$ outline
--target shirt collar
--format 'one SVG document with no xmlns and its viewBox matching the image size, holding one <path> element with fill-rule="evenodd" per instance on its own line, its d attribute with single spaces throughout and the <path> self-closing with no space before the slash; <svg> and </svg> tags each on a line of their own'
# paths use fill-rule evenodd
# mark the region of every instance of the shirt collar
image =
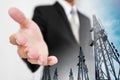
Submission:
<svg viewBox="0 0 120 80">
<path fill-rule="evenodd" d="M 69 16 L 70 16 L 71 12 L 72 8 L 73 10 L 76 14 L 77 10 L 76 5 L 71 6 L 67 1 L 63 0 L 57 0 L 61 5 L 62 6 L 64 10 L 68 17 Z"/>
</svg>

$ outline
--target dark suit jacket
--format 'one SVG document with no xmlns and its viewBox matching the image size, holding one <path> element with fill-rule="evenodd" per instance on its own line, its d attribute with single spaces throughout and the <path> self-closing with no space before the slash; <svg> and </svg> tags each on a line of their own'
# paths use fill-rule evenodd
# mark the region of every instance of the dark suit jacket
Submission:
<svg viewBox="0 0 120 80">
<path fill-rule="evenodd" d="M 80 22 L 80 44 L 78 44 L 74 36 L 73 35 L 72 31 L 70 26 L 71 26 L 68 20 L 64 10 L 61 5 L 57 2 L 53 5 L 41 6 L 37 6 L 35 9 L 33 17 L 33 21 L 35 21 L 37 23 L 41 30 L 43 35 L 44 39 L 46 42 L 48 46 L 49 51 L 49 55 L 53 55 L 57 56 L 59 61 L 58 63 L 64 62 L 65 58 L 71 58 L 68 56 L 74 56 L 75 53 L 79 53 L 79 47 L 82 46 L 84 51 L 88 53 L 89 52 L 89 48 L 88 50 L 89 45 L 88 42 L 91 38 L 90 31 L 89 32 L 90 28 L 90 20 L 85 16 L 79 12 L 78 11 Z M 32 72 L 36 71 L 39 66 L 37 65 L 33 65 L 29 63 L 28 64 L 27 62 L 28 66 Z M 83 48 L 87 48 L 87 50 L 86 50 Z M 75 55 L 77 57 L 78 55 L 79 54 Z M 86 55 L 90 56 L 88 54 Z"/>
</svg>

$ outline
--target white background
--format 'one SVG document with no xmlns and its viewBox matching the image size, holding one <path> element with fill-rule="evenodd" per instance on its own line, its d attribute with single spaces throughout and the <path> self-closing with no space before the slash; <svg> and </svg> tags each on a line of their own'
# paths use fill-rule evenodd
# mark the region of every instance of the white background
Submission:
<svg viewBox="0 0 120 80">
<path fill-rule="evenodd" d="M 28 69 L 24 63 L 23 61 L 22 63 L 22 61 L 17 54 L 17 50 L 15 46 L 11 45 L 9 42 L 9 36 L 13 33 L 14 33 L 19 29 L 19 25 L 10 18 L 8 14 L 8 9 L 11 7 L 16 7 L 23 11 L 28 18 L 31 18 L 33 13 L 33 10 L 36 5 L 51 4 L 56 0 L 1 0 L 0 3 L 0 80 L 32 80 L 33 75 Z M 78 2 L 77 5 L 78 5 L 80 10 L 84 12 L 85 14 L 89 12 L 89 15 L 91 15 L 90 10 L 90 8 L 87 1 L 86 4 L 82 5 L 81 6 Z M 82 0 L 81 2 L 83 2 Z"/>
</svg>

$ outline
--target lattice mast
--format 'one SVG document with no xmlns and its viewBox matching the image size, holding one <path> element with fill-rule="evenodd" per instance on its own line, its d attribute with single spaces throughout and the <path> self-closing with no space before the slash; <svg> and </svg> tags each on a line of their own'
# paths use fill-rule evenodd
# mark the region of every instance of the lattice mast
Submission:
<svg viewBox="0 0 120 80">
<path fill-rule="evenodd" d="M 89 80 L 88 71 L 87 65 L 85 63 L 85 57 L 83 53 L 82 48 L 80 46 L 80 50 L 78 58 L 79 58 L 78 69 L 78 76 L 77 80 Z"/>
<path fill-rule="evenodd" d="M 53 80 L 58 80 L 58 73 L 57 68 L 56 68 L 54 73 Z"/>
<path fill-rule="evenodd" d="M 69 80 L 74 80 L 72 69 L 73 68 L 70 69 Z"/>
<path fill-rule="evenodd" d="M 50 66 L 46 66 L 48 67 L 45 67 L 43 74 L 43 76 L 42 80 L 51 80 L 50 70 Z"/>
<path fill-rule="evenodd" d="M 95 15 L 93 17 L 93 28 L 90 30 L 94 32 L 94 40 L 91 44 L 91 46 L 94 45 L 95 59 L 95 74 L 96 80 L 120 80 L 120 62 L 119 58 L 120 56 L 117 50 L 113 44 L 114 43 L 110 43 L 108 39 L 108 37 L 104 29 L 103 28 L 103 27 L 98 21 Z"/>
</svg>

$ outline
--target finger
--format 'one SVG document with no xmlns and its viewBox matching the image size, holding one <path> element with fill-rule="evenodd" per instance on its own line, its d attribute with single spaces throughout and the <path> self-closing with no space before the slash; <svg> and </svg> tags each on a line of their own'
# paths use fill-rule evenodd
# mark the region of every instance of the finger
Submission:
<svg viewBox="0 0 120 80">
<path fill-rule="evenodd" d="M 24 25 L 24 26 L 20 26 L 23 27 L 28 27 L 26 26 L 25 25 L 27 25 L 29 21 L 25 16 L 23 13 L 23 11 L 22 13 L 19 9 L 15 8 L 10 8 L 8 12 L 12 19 L 13 19 L 21 25 Z"/>
<path fill-rule="evenodd" d="M 24 45 L 27 41 L 27 39 L 21 34 L 16 33 L 16 34 L 11 35 L 9 39 L 10 43 L 14 45 L 19 45 L 17 46 Z"/>
<path fill-rule="evenodd" d="M 28 61 L 29 62 L 32 64 L 38 64 L 38 60 L 30 58 L 27 59 Z"/>
<path fill-rule="evenodd" d="M 37 64 L 43 66 L 47 66 L 47 59 L 46 59 L 42 57 L 37 58 L 39 59 L 35 58 L 37 59 L 33 58 L 27 58 L 28 61 L 32 64 Z"/>
<path fill-rule="evenodd" d="M 37 51 L 29 47 L 28 49 L 28 46 L 25 50 L 27 53 L 28 58 L 37 59 L 38 59 L 40 55 L 39 55 Z"/>
<path fill-rule="evenodd" d="M 58 63 L 58 61 L 57 57 L 53 56 L 49 56 L 48 59 L 47 63 L 48 61 L 47 65 L 51 65 L 50 66 L 54 65 Z"/>
<path fill-rule="evenodd" d="M 39 51 L 37 51 L 33 48 L 27 47 L 29 48 L 24 49 L 29 52 L 27 54 L 28 58 L 32 59 L 37 60 L 37 64 L 44 66 L 47 65 L 47 55 L 43 54 L 39 55 L 41 54 L 37 52 Z M 29 61 L 30 61 L 30 60 L 29 59 Z"/>
<path fill-rule="evenodd" d="M 15 40 L 18 46 L 24 46 L 27 42 L 27 40 L 22 33 L 17 33 L 15 36 Z"/>
<path fill-rule="evenodd" d="M 36 59 L 28 58 L 27 60 L 32 64 L 38 64 L 42 66 L 49 66 L 47 65 L 51 66 L 54 65 L 58 63 L 58 59 L 54 56 L 50 56 L 49 58 L 48 56 L 48 63 L 46 64 L 45 65 L 44 60 L 43 62 L 39 60 L 41 59 L 37 60 L 39 59 Z M 39 63 L 39 61 L 40 61 L 40 62 Z"/>
<path fill-rule="evenodd" d="M 39 65 L 43 66 L 47 66 L 47 56 L 39 56 L 38 63 Z"/>
<path fill-rule="evenodd" d="M 9 39 L 10 43 L 14 45 L 17 45 L 15 37 L 15 34 L 14 34 L 10 36 Z"/>
<path fill-rule="evenodd" d="M 27 53 L 25 50 L 25 47 L 23 46 L 19 46 L 17 51 L 20 57 L 23 58 L 28 58 Z"/>
</svg>

